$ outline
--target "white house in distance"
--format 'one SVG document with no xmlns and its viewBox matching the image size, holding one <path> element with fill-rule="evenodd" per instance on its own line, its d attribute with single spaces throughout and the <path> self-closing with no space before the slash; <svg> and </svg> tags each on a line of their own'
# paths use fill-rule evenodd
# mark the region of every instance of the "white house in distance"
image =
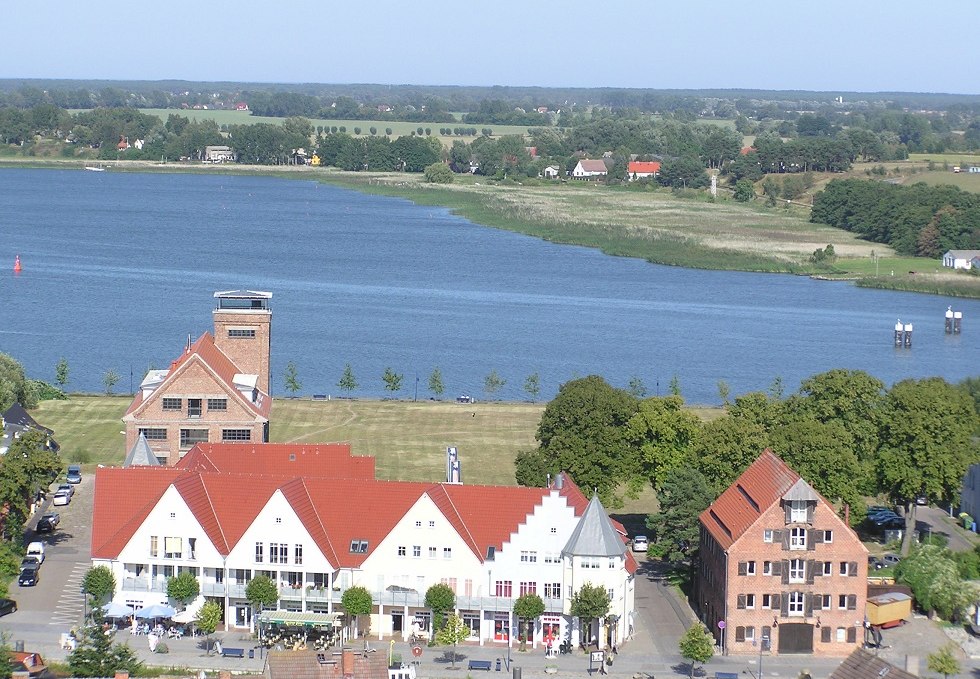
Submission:
<svg viewBox="0 0 980 679">
<path fill-rule="evenodd" d="M 544 488 L 375 480 L 373 458 L 352 455 L 348 444 L 286 444 L 199 443 L 172 468 L 158 465 L 103 468 L 96 471 L 92 545 L 93 565 L 108 565 L 117 580 L 114 600 L 137 608 L 166 601 L 167 578 L 185 570 L 196 575 L 202 595 L 188 605 L 188 618 L 208 599 L 221 603 L 229 626 L 247 628 L 253 624 L 244 586 L 257 574 L 267 575 L 279 586 L 279 610 L 316 613 L 340 613 L 342 592 L 356 584 L 371 590 L 375 608 L 370 617 L 370 634 L 378 638 L 407 637 L 415 628 L 431 633 L 431 619 L 423 601 L 430 585 L 443 582 L 456 592 L 457 610 L 472 631 L 472 641 L 510 644 L 519 624 L 512 607 L 521 594 L 536 593 L 544 600 L 547 612 L 530 627 L 532 644 L 596 638 L 602 646 L 624 642 L 633 617 L 635 560 L 625 547 L 625 530 L 609 518 L 597 497 L 589 501 L 564 473 Z M 605 588 L 610 598 L 609 616 L 584 631 L 570 612 L 571 598 L 586 582 Z"/>
<path fill-rule="evenodd" d="M 608 173 L 607 168 L 603 160 L 597 160 L 581 159 L 572 172 L 572 177 L 578 179 L 593 179 L 601 177 L 605 177 Z"/>
<path fill-rule="evenodd" d="M 950 250 L 943 254 L 943 266 L 947 268 L 958 269 L 972 269 L 972 260 L 980 255 L 980 250 Z"/>
</svg>

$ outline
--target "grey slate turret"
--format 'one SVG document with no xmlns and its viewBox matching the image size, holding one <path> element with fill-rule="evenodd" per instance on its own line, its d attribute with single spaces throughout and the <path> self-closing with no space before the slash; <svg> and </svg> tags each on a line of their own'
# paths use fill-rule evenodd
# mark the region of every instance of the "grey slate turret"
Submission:
<svg viewBox="0 0 980 679">
<path fill-rule="evenodd" d="M 594 494 L 563 550 L 563 555 L 578 556 L 606 557 L 623 556 L 626 551 L 626 547 L 619 533 L 614 527 L 597 495 Z"/>
<path fill-rule="evenodd" d="M 123 465 L 124 467 L 141 466 L 160 466 L 160 462 L 149 446 L 144 434 L 141 431 L 138 438 L 132 449 L 128 452 Z"/>
</svg>

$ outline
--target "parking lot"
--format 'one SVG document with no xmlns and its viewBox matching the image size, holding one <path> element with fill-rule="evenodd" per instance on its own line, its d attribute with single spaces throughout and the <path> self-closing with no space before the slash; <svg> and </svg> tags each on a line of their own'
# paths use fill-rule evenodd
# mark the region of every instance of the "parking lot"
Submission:
<svg viewBox="0 0 980 679">
<path fill-rule="evenodd" d="M 15 579 L 10 586 L 10 597 L 17 602 L 18 610 L 0 619 L 0 629 L 9 633 L 11 641 L 23 640 L 27 649 L 58 657 L 57 649 L 60 635 L 81 621 L 84 603 L 81 587 L 82 580 L 90 565 L 91 522 L 93 502 L 94 476 L 83 475 L 82 482 L 76 486 L 74 495 L 69 505 L 56 507 L 51 505 L 54 483 L 42 508 L 31 520 L 25 536 L 25 542 L 41 541 L 45 546 L 45 558 L 40 570 L 39 583 L 33 587 L 19 587 Z M 42 514 L 53 512 L 60 514 L 60 524 L 50 533 L 34 533 L 33 527 Z"/>
</svg>

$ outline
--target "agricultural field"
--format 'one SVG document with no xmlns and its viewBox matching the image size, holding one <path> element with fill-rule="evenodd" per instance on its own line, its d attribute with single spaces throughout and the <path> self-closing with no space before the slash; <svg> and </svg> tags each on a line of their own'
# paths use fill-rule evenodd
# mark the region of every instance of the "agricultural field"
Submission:
<svg viewBox="0 0 980 679">
<path fill-rule="evenodd" d="M 453 139 L 461 139 L 469 143 L 474 137 L 443 136 L 438 133 L 440 128 L 464 126 L 480 129 L 489 128 L 493 131 L 493 137 L 508 135 L 527 135 L 527 126 L 491 125 L 477 125 L 458 123 L 419 123 L 395 121 L 345 120 L 310 118 L 310 122 L 315 128 L 319 126 L 326 128 L 345 127 L 349 135 L 356 136 L 353 129 L 358 128 L 362 131 L 359 136 L 370 136 L 370 128 L 375 127 L 378 135 L 384 135 L 386 129 L 391 128 L 393 138 L 410 135 L 417 132 L 419 128 L 431 130 L 431 135 L 440 139 L 445 146 L 451 146 Z M 169 115 L 176 114 L 196 121 L 203 120 L 214 120 L 219 126 L 230 125 L 266 123 L 276 125 L 282 124 L 284 118 L 255 116 L 247 111 L 215 110 L 141 109 L 142 113 L 159 117 L 162 121 L 166 121 Z"/>
</svg>

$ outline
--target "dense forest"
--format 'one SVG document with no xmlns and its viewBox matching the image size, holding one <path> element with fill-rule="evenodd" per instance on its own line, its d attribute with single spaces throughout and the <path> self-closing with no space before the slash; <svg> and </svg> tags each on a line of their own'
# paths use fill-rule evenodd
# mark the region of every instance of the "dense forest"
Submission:
<svg viewBox="0 0 980 679">
<path fill-rule="evenodd" d="M 954 186 L 929 186 L 923 183 L 905 186 L 872 181 L 848 179 L 844 180 L 834 179 L 814 199 L 811 221 L 823 223 L 854 232 L 871 241 L 888 244 L 901 254 L 936 258 L 949 249 L 980 249 L 980 195 L 962 191 Z"/>
</svg>

